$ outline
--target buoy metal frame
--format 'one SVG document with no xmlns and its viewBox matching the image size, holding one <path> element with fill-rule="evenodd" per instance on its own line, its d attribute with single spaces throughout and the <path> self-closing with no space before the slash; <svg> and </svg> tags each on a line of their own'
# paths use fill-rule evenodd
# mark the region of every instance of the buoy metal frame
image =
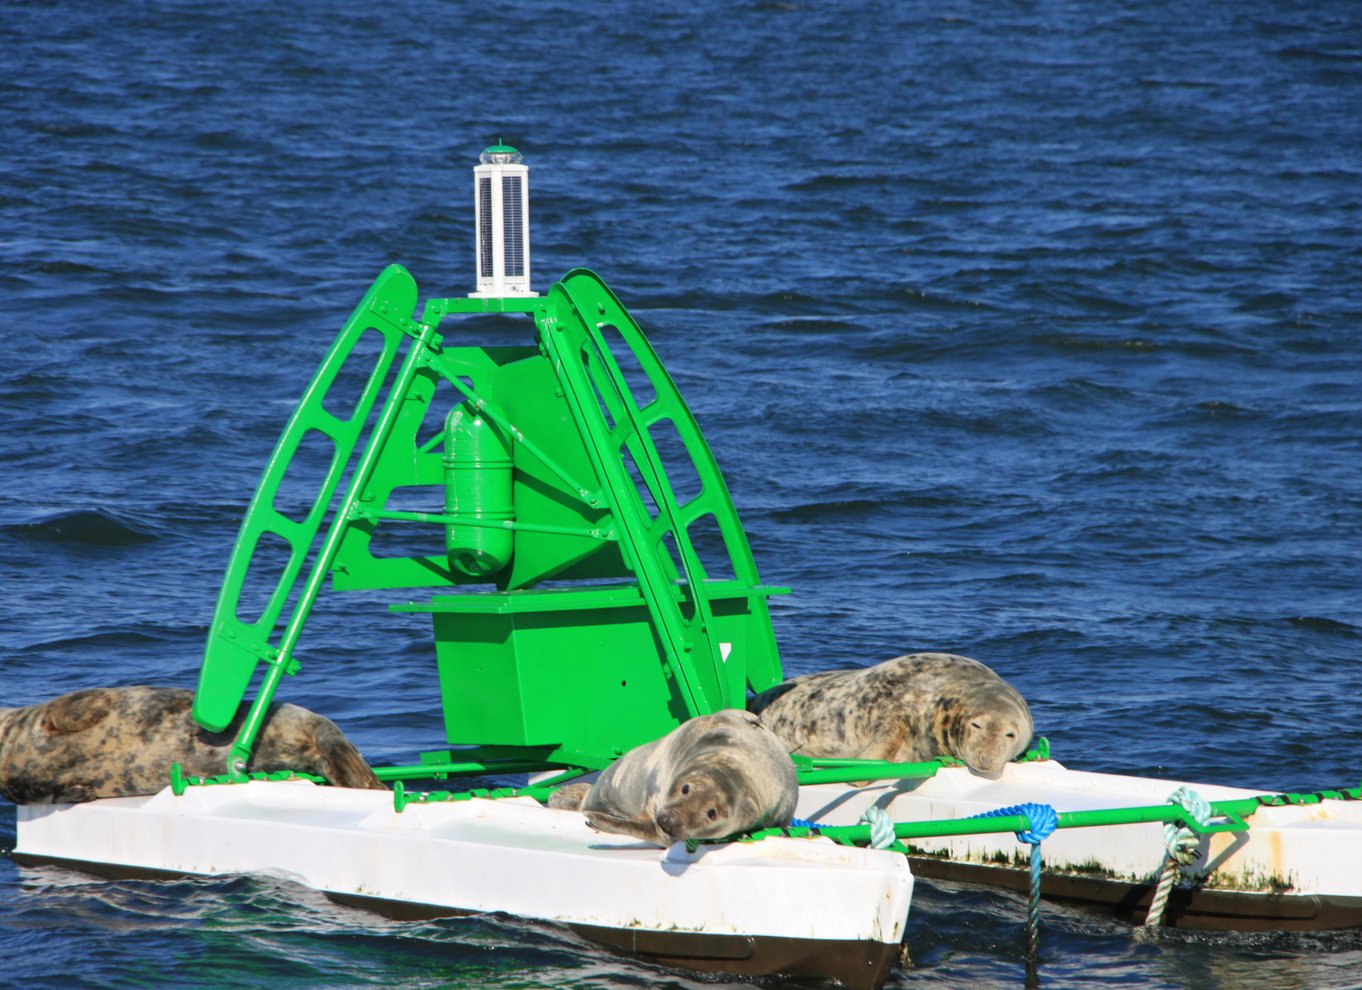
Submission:
<svg viewBox="0 0 1362 990">
<path fill-rule="evenodd" d="M 283 676 L 296 672 L 298 638 L 328 576 L 336 588 L 435 588 L 430 602 L 398 602 L 392 611 L 432 613 L 449 742 L 487 747 L 462 760 L 472 773 L 495 767 L 601 767 L 625 749 L 657 737 L 691 716 L 745 705 L 746 692 L 777 684 L 782 676 L 766 598 L 781 590 L 761 586 L 747 540 L 716 462 L 688 408 L 637 324 L 600 278 L 584 268 L 571 271 L 542 298 L 459 298 L 430 300 L 418 319 L 416 281 L 396 264 L 379 277 L 348 320 L 287 424 L 243 521 L 212 622 L 193 710 L 199 724 L 217 731 L 230 722 L 260 667 L 264 674 L 230 757 L 228 774 L 243 775 L 264 716 Z M 512 448 L 514 516 L 447 510 L 443 418 L 439 395 L 495 426 Z M 512 535 L 514 550 L 494 559 L 494 574 L 451 568 L 448 553 L 384 556 L 374 537 L 408 522 L 442 533 L 451 528 L 486 528 Z M 452 314 L 527 313 L 533 318 L 536 344 L 517 347 L 449 346 L 441 323 Z M 293 519 L 276 502 L 306 438 L 331 444 L 329 463 L 307 514 Z M 345 419 L 331 413 L 341 368 L 361 354 L 360 341 L 377 334 L 365 383 Z M 262 608 L 252 610 L 245 594 L 250 580 L 278 573 Z M 395 497 L 428 490 L 431 512 L 392 507 Z M 670 476 L 683 473 L 696 481 L 679 497 Z M 696 533 L 704 524 L 709 544 L 703 564 Z M 349 490 L 337 501 L 338 482 L 353 467 Z M 283 546 L 283 563 L 261 558 Z M 636 399 L 625 368 L 646 396 Z M 573 580 L 571 587 L 546 587 L 555 579 Z M 590 714 L 604 707 L 613 713 L 608 721 Z M 412 771 L 427 774 L 438 756 Z M 496 589 L 467 593 L 477 583 Z"/>
</svg>

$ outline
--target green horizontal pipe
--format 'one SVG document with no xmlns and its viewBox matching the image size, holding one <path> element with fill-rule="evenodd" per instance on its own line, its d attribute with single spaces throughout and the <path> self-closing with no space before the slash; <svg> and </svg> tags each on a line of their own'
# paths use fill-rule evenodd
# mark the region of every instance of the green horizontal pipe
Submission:
<svg viewBox="0 0 1362 990">
<path fill-rule="evenodd" d="M 981 818 L 965 818 L 895 823 L 895 836 L 902 839 L 1029 831 L 1033 826 L 1028 816 L 1022 814 Z M 1179 805 L 1163 805 L 1057 813 L 1057 828 L 1091 827 L 1162 822 L 1186 823 L 1187 813 Z M 858 844 L 871 842 L 870 826 L 858 826 L 820 828 L 817 833 L 842 841 Z M 1257 809 L 1258 803 L 1250 799 L 1232 804 L 1244 806 L 1245 810 L 1236 813 L 1241 817 Z M 1212 805 L 1215 817 L 1227 814 L 1222 808 Z M 802 830 L 804 834 L 812 834 L 814 830 Z M 791 829 L 791 834 L 799 834 L 800 830 Z M 769 829 L 767 834 L 780 834 Z"/>
<path fill-rule="evenodd" d="M 930 760 L 906 763 L 861 759 L 811 758 L 796 754 L 791 756 L 797 768 L 799 784 L 803 785 L 933 777 L 943 767 L 964 766 L 963 761 L 947 756 L 939 756 Z M 1050 755 L 1050 744 L 1044 736 L 1036 739 L 1036 746 L 1018 758 L 1016 762 L 1030 762 L 1047 760 Z"/>
<path fill-rule="evenodd" d="M 389 766 L 373 768 L 376 776 L 383 781 L 410 780 L 428 780 L 448 776 L 480 775 L 537 772 L 550 767 L 541 761 L 507 761 L 503 762 L 465 761 L 461 762 L 448 762 L 403 766 Z"/>
<path fill-rule="evenodd" d="M 944 766 L 957 765 L 955 761 L 937 760 L 909 763 L 887 763 L 875 761 L 851 761 L 845 766 L 818 766 L 812 769 L 800 769 L 797 774 L 799 785 L 824 784 L 914 778 L 931 778 Z"/>
<path fill-rule="evenodd" d="M 1066 812 L 1057 812 L 1057 829 L 1150 823 L 1179 823 L 1199 832 L 1240 831 L 1248 827 L 1245 820 L 1261 807 L 1268 806 L 1312 804 L 1327 799 L 1362 800 L 1362 787 L 1347 790 L 1318 792 L 1314 794 L 1272 794 L 1210 803 L 1212 818 L 1229 818 L 1229 823 L 1207 827 L 1199 826 L 1182 807 L 1172 804 Z M 894 827 L 896 838 L 903 839 L 1029 831 L 1034 826 L 1024 813 L 1002 816 L 897 822 Z M 815 828 L 793 827 L 786 829 L 768 829 L 752 833 L 751 840 L 787 834 L 796 837 L 821 835 L 851 844 L 868 844 L 871 840 L 871 827 L 866 825 Z"/>
<path fill-rule="evenodd" d="M 433 323 L 449 313 L 468 314 L 532 313 L 537 305 L 541 304 L 545 301 L 538 297 L 455 297 L 428 299 L 423 313 L 422 322 Z"/>
<path fill-rule="evenodd" d="M 381 520 L 402 521 L 442 525 L 467 526 L 483 528 L 528 531 L 557 535 L 576 536 L 600 540 L 618 539 L 617 535 L 608 530 L 568 527 L 503 520 L 485 520 L 469 516 L 397 510 L 381 510 L 365 513 L 369 517 Z"/>
<path fill-rule="evenodd" d="M 393 796 L 394 810 L 400 814 L 410 804 L 436 804 L 466 801 L 479 797 L 495 798 L 517 796 L 519 794 L 502 793 L 501 789 L 489 790 L 479 789 L 461 792 L 442 791 L 408 794 L 400 780 L 394 785 Z M 546 794 L 540 800 L 547 800 Z"/>
<path fill-rule="evenodd" d="M 397 781 L 394 786 L 394 809 L 400 813 L 408 804 L 419 803 L 427 804 L 465 801 L 477 798 L 494 799 L 512 797 L 530 797 L 544 804 L 558 787 L 581 775 L 587 771 L 570 770 L 540 784 L 516 788 L 508 787 L 489 789 L 477 788 L 466 791 L 438 791 L 426 793 L 408 794 L 402 781 Z"/>
</svg>

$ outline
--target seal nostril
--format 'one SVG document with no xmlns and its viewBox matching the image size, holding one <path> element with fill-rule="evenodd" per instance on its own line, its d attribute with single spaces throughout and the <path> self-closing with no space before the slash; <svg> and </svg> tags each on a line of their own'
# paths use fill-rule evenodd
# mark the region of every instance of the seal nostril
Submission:
<svg viewBox="0 0 1362 990">
<path fill-rule="evenodd" d="M 715 808 L 711 808 L 707 810 L 707 815 L 708 819 L 712 821 L 717 819 L 717 812 Z"/>
</svg>

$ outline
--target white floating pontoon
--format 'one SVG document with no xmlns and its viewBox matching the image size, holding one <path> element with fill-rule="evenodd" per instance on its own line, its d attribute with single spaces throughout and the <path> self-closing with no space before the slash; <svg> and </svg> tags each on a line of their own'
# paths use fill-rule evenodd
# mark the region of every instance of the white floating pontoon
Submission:
<svg viewBox="0 0 1362 990">
<path fill-rule="evenodd" d="M 404 919 L 498 912 L 560 924 L 617 949 L 664 964 L 745 975 L 784 974 L 837 979 L 851 987 L 878 987 L 899 957 L 914 882 L 907 861 L 898 853 L 837 844 L 826 838 L 770 838 L 756 842 L 663 849 L 623 836 L 594 832 L 581 813 L 548 809 L 529 797 L 409 804 L 398 814 L 391 794 L 313 785 L 310 781 L 264 781 L 188 788 L 179 797 L 169 788 L 152 797 L 105 799 L 76 805 L 29 805 L 18 808 L 17 862 L 62 864 L 107 876 L 166 877 L 263 873 L 285 876 L 341 901 Z"/>
</svg>

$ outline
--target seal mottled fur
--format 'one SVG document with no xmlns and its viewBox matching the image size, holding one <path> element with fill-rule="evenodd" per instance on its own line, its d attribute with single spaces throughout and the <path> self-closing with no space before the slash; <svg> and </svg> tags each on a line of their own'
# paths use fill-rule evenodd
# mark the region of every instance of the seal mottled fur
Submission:
<svg viewBox="0 0 1362 990">
<path fill-rule="evenodd" d="M 0 710 L 0 795 L 19 805 L 40 802 L 82 802 L 100 798 L 155 794 L 168 784 L 171 763 L 179 763 L 186 776 L 212 776 L 225 773 L 228 754 L 247 709 L 244 704 L 226 730 L 216 734 L 197 726 L 190 713 L 194 693 L 186 689 L 135 686 L 79 690 L 33 706 Z M 270 706 L 247 771 L 293 770 L 321 776 L 336 786 L 385 789 L 353 745 L 330 720 L 298 706 L 285 703 Z"/>
<path fill-rule="evenodd" d="M 795 770 L 784 745 L 749 712 L 729 709 L 690 719 L 660 739 L 635 748 L 610 764 L 590 787 L 579 785 L 557 791 L 550 803 L 553 807 L 580 808 L 597 830 L 628 835 L 665 846 L 684 839 L 716 838 L 760 828 L 789 824 L 799 795 Z"/>
<path fill-rule="evenodd" d="M 756 695 L 748 706 L 795 753 L 811 757 L 917 762 L 943 755 L 956 757 L 978 772 L 994 773 L 1027 748 L 1034 729 L 1028 705 L 1015 689 L 984 664 L 962 656 L 939 653 L 918 653 L 892 659 L 869 668 L 823 672 L 796 677 Z"/>
</svg>

